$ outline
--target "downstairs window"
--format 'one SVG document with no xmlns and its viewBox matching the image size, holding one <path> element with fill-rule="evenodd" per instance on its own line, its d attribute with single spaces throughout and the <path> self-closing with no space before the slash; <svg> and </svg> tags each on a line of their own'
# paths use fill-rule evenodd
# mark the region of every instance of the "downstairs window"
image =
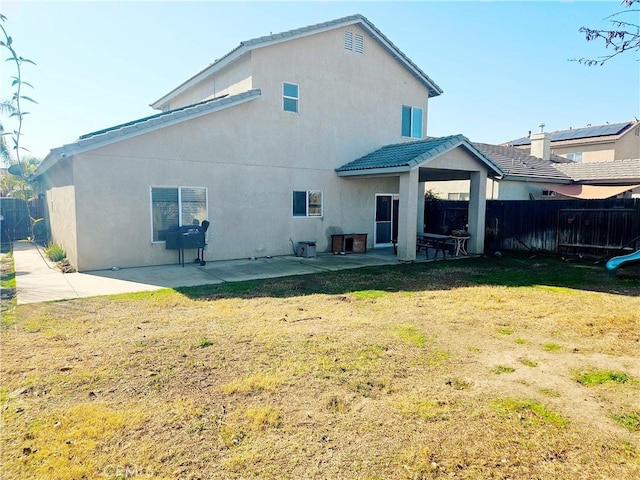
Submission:
<svg viewBox="0 0 640 480">
<path fill-rule="evenodd" d="M 203 187 L 151 187 L 152 240 L 154 242 L 161 242 L 166 240 L 166 230 L 183 225 L 192 225 L 198 220 L 198 224 L 207 219 L 207 189 Z"/>
</svg>

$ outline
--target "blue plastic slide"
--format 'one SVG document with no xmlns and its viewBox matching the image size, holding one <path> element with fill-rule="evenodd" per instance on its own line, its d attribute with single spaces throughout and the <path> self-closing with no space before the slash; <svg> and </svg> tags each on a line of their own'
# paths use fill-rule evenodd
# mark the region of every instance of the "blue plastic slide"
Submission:
<svg viewBox="0 0 640 480">
<path fill-rule="evenodd" d="M 633 253 L 621 256 L 613 257 L 607 262 L 605 267 L 608 272 L 616 272 L 617 268 L 628 262 L 640 262 L 640 250 Z"/>
</svg>

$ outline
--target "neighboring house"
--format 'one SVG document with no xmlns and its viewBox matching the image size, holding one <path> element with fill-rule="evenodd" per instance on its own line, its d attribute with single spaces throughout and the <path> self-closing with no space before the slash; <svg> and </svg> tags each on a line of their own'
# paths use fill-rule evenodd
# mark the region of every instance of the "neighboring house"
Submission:
<svg viewBox="0 0 640 480">
<path fill-rule="evenodd" d="M 487 182 L 486 199 L 511 200 L 534 199 L 544 198 L 554 193 L 548 188 L 539 184 L 549 184 L 562 185 L 572 183 L 572 178 L 554 167 L 557 165 L 567 163 L 567 159 L 554 155 L 550 155 L 548 160 L 533 156 L 519 149 L 512 147 L 473 142 L 474 147 L 480 151 L 503 171 L 504 175 L 498 179 L 491 179 Z M 469 181 L 450 181 L 448 182 L 428 182 L 426 188 L 439 197 L 450 200 L 469 200 Z"/>
<path fill-rule="evenodd" d="M 469 205 L 470 253 L 481 253 L 484 247 L 485 194 L 487 178 L 500 176 L 504 172 L 463 136 L 427 139 L 427 102 L 442 93 L 440 87 L 362 15 L 356 15 L 244 42 L 152 104 L 163 113 L 84 135 L 73 143 L 51 150 L 36 172 L 47 205 L 47 220 L 53 240 L 64 247 L 70 261 L 79 271 L 176 263 L 176 251 L 166 250 L 165 239 L 169 228 L 210 220 L 205 260 L 215 260 L 291 254 L 297 241 L 317 241 L 317 251 L 331 251 L 331 234 L 366 233 L 368 248 L 390 246 L 396 231 L 398 259 L 415 260 L 416 232 L 422 228 L 426 180 L 469 179 L 472 194 Z M 381 161 L 377 153 L 386 148 L 391 152 L 387 162 Z M 373 154 L 373 163 L 363 160 Z"/>
<path fill-rule="evenodd" d="M 604 195 L 610 196 L 621 195 L 634 198 L 640 198 L 640 158 L 610 161 L 583 163 L 566 163 L 555 165 L 557 169 L 572 179 L 575 184 L 564 187 L 554 187 L 557 193 L 588 198 L 594 190 L 603 192 L 600 197 Z"/>
<path fill-rule="evenodd" d="M 640 197 L 640 150 L 635 151 L 636 158 L 621 159 L 579 162 L 554 154 L 553 142 L 554 134 L 542 132 L 527 136 L 527 148 L 507 145 L 493 145 L 474 143 L 474 145 L 503 170 L 504 175 L 498 179 L 488 181 L 487 199 L 512 200 L 556 198 L 581 198 L 586 199 L 607 198 L 615 196 Z M 637 141 L 638 121 L 627 124 L 617 124 L 611 131 L 624 132 L 614 136 L 617 143 L 596 143 L 593 136 L 583 140 L 586 142 L 593 141 L 592 148 L 598 145 L 613 149 L 608 151 L 612 156 L 614 151 L 632 153 L 627 147 Z M 464 200 L 468 199 L 469 185 L 465 182 L 427 183 L 427 188 L 440 197 L 451 200 Z M 592 131 L 604 132 L 604 127 L 593 127 Z M 604 135 L 598 135 L 598 139 L 603 142 Z M 588 134 L 582 131 L 581 136 Z"/>
<path fill-rule="evenodd" d="M 551 153 L 557 155 L 562 156 L 572 161 L 585 163 L 640 158 L 640 121 L 634 118 L 634 121 L 562 130 L 549 133 Z M 531 148 L 531 132 L 529 136 L 510 141 L 502 145 L 511 146 L 530 152 Z"/>
</svg>

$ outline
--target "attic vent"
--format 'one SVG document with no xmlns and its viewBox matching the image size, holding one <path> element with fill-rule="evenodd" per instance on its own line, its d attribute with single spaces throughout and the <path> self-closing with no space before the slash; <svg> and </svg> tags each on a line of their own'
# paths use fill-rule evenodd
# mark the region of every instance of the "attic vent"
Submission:
<svg viewBox="0 0 640 480">
<path fill-rule="evenodd" d="M 344 46 L 345 50 L 352 51 L 353 49 L 353 33 L 345 30 L 344 35 Z"/>
<path fill-rule="evenodd" d="M 356 34 L 355 37 L 355 52 L 359 54 L 363 54 L 363 39 L 362 35 Z"/>
<path fill-rule="evenodd" d="M 363 54 L 364 47 L 363 36 L 358 34 L 354 34 L 353 32 L 349 31 L 344 31 L 344 46 L 345 50 L 353 52 L 360 54 Z"/>
</svg>

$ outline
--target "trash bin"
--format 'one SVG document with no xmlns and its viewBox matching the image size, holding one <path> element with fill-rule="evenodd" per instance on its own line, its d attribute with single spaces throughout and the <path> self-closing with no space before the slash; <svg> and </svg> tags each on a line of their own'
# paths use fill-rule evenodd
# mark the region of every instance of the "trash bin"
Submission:
<svg viewBox="0 0 640 480">
<path fill-rule="evenodd" d="M 308 241 L 302 241 L 297 243 L 296 256 L 301 257 L 307 258 L 311 258 L 316 257 L 316 242 Z"/>
</svg>

